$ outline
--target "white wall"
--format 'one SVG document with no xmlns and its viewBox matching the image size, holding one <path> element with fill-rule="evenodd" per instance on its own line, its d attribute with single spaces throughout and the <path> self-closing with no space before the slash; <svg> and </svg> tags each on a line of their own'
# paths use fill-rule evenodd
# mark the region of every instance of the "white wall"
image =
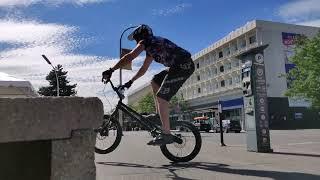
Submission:
<svg viewBox="0 0 320 180">
<path fill-rule="evenodd" d="M 287 89 L 287 80 L 283 77 L 278 77 L 282 74 L 285 74 L 285 55 L 284 53 L 285 47 L 282 42 L 282 32 L 290 33 L 303 34 L 309 37 L 315 36 L 317 32 L 319 32 L 320 28 L 311 27 L 305 26 L 294 25 L 279 23 L 263 21 L 257 21 L 257 25 L 260 31 L 259 36 L 262 36 L 262 40 L 263 44 L 269 44 L 269 47 L 265 51 L 266 81 L 267 79 L 267 95 L 270 97 L 284 97 L 284 94 Z"/>
</svg>

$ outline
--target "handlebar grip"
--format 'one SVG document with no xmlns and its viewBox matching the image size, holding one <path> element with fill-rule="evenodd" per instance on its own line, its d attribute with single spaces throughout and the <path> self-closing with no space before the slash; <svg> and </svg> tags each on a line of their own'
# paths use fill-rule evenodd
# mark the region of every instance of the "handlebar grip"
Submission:
<svg viewBox="0 0 320 180">
<path fill-rule="evenodd" d="M 106 84 L 111 81 L 109 80 L 103 79 L 103 83 Z"/>
</svg>

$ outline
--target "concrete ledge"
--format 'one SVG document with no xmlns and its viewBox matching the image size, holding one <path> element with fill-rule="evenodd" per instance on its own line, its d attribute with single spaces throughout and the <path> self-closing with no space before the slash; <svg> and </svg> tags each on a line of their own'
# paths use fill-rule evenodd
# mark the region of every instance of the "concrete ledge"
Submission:
<svg viewBox="0 0 320 180">
<path fill-rule="evenodd" d="M 44 180 L 92 180 L 96 178 L 96 170 L 94 162 L 94 149 L 96 136 L 92 129 L 99 126 L 103 119 L 103 103 L 97 98 L 65 97 L 51 98 L 17 98 L 13 99 L 5 98 L 0 98 L 0 169 L 0 179 L 21 179 Z"/>
<path fill-rule="evenodd" d="M 70 138 L 72 130 L 85 129 L 91 129 L 97 127 L 102 120 L 103 116 L 103 106 L 101 101 L 97 98 L 67 97 L 51 98 L 46 97 L 44 98 L 16 98 L 12 99 L 8 98 L 0 98 L 0 143 L 10 142 L 25 141 L 59 139 L 63 139 Z"/>
<path fill-rule="evenodd" d="M 67 140 L 52 140 L 51 165 L 51 180 L 81 180 L 79 179 L 88 180 L 92 180 L 96 179 L 96 170 L 94 160 L 94 149 L 96 137 L 94 132 L 90 130 L 78 130 L 72 132 L 72 138 Z"/>
</svg>

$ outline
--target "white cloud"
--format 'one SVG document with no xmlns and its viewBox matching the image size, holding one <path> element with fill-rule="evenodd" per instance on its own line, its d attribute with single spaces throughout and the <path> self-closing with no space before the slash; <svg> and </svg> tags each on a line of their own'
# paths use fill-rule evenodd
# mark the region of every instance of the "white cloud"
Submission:
<svg viewBox="0 0 320 180">
<path fill-rule="evenodd" d="M 171 15 L 176 14 L 183 11 L 187 8 L 193 7 L 192 6 L 192 4 L 188 3 L 183 3 L 176 5 L 177 6 L 167 8 L 165 9 L 155 9 L 152 11 L 152 15 L 157 16 L 167 16 Z"/>
<path fill-rule="evenodd" d="M 296 23 L 294 22 L 310 21 L 320 19 L 320 0 L 294 0 L 296 1 L 291 1 L 279 7 L 278 12 L 279 15 L 287 21 Z"/>
<path fill-rule="evenodd" d="M 46 74 L 52 69 L 42 58 L 41 55 L 44 54 L 50 59 L 54 65 L 61 64 L 66 71 L 68 71 L 68 76 L 71 83 L 78 83 L 77 87 L 78 95 L 86 97 L 91 96 L 98 96 L 104 103 L 106 111 L 109 111 L 111 107 L 105 98 L 102 92 L 104 86 L 101 82 L 101 72 L 117 62 L 118 59 L 103 57 L 78 54 L 73 53 L 74 48 L 78 46 L 86 46 L 87 40 L 77 36 L 79 28 L 60 24 L 46 24 L 34 21 L 20 21 L 9 19 L 5 20 L 0 20 L 0 43 L 4 49 L 0 49 L 0 72 L 4 72 L 22 79 L 30 80 L 36 89 L 49 83 L 45 79 Z M 138 66 L 143 59 L 139 58 L 133 64 L 133 71 L 123 71 L 123 82 L 128 81 L 136 73 Z M 155 71 L 150 70 L 145 76 L 135 82 L 131 90 L 136 88 L 150 80 Z M 109 84 L 106 89 L 107 96 L 111 104 L 115 105 L 117 101 L 115 94 L 111 90 Z M 119 72 L 113 73 L 113 79 L 118 85 Z"/>
<path fill-rule="evenodd" d="M 41 24 L 35 21 L 28 21 L 8 20 L 0 20 L 0 42 L 4 42 L 18 44 L 28 43 L 43 44 L 49 44 L 53 42 L 57 41 L 65 36 L 67 36 L 71 33 L 75 32 L 77 29 L 74 27 L 67 26 L 55 24 Z"/>
<path fill-rule="evenodd" d="M 316 20 L 306 21 L 298 23 L 297 24 L 301 25 L 312 26 L 316 27 L 320 27 L 320 19 L 318 19 Z"/>
<path fill-rule="evenodd" d="M 99 3 L 104 2 L 109 0 L 0 0 L 0 7 L 15 7 L 24 6 L 28 6 L 36 4 L 53 5 L 58 5 L 66 3 L 78 5 L 82 5 L 92 3 Z"/>
</svg>

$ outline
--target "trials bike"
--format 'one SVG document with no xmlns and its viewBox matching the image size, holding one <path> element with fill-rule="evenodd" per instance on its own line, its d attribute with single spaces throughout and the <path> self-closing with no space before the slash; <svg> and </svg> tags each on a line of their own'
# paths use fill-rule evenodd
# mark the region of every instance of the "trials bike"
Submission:
<svg viewBox="0 0 320 180">
<path fill-rule="evenodd" d="M 161 127 L 154 122 L 145 117 L 129 107 L 122 102 L 124 98 L 124 87 L 122 86 L 115 87 L 110 79 L 108 82 L 105 81 L 104 83 L 110 82 L 112 88 L 118 96 L 119 100 L 115 110 L 111 115 L 105 115 L 102 123 L 100 127 L 95 130 L 97 137 L 97 141 L 95 147 L 95 152 L 99 154 L 106 154 L 111 152 L 115 150 L 118 146 L 123 136 L 122 128 L 118 119 L 119 110 L 120 110 L 129 117 L 130 120 L 134 120 L 150 133 L 152 137 L 156 137 L 162 133 Z M 161 151 L 165 157 L 174 162 L 186 162 L 190 161 L 196 157 L 199 152 L 201 148 L 202 142 L 201 136 L 198 130 L 192 123 L 185 121 L 176 121 L 172 127 L 171 134 L 173 137 L 174 143 L 160 146 Z"/>
</svg>

